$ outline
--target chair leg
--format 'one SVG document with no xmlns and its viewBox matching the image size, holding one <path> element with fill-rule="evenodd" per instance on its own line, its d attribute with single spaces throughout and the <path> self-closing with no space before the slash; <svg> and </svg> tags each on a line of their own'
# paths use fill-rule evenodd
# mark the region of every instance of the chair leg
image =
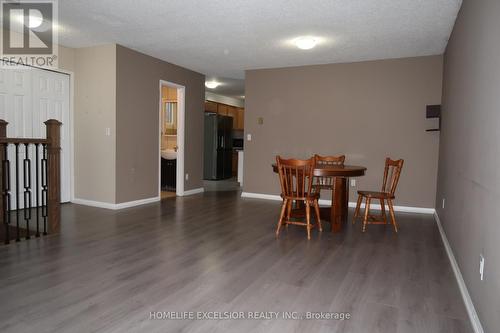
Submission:
<svg viewBox="0 0 500 333">
<path fill-rule="evenodd" d="M 306 216 L 307 226 L 306 224 L 307 232 L 307 239 L 310 240 L 311 229 L 310 218 L 310 207 L 309 202 L 306 201 L 305 203 L 306 207 Z"/>
<path fill-rule="evenodd" d="M 318 226 L 320 232 L 322 232 L 322 226 L 320 218 L 320 212 L 319 205 L 317 200 L 314 201 L 314 205 L 316 216 L 316 218 Z"/>
<path fill-rule="evenodd" d="M 369 211 L 370 207 L 371 199 L 372 198 L 368 197 L 367 196 L 366 203 L 364 218 L 363 223 L 362 232 L 365 232 L 366 230 L 366 226 L 368 221 Z"/>
<path fill-rule="evenodd" d="M 356 220 L 356 219 L 359 215 L 360 208 L 362 200 L 362 196 L 360 195 L 358 195 L 357 203 L 353 218 L 352 224 L 355 224 Z"/>
<path fill-rule="evenodd" d="M 382 218 L 386 225 L 388 223 L 385 209 L 385 200 L 381 198 L 380 200 L 381 212 Z"/>
<path fill-rule="evenodd" d="M 288 199 L 284 199 L 281 210 L 280 215 L 276 232 L 276 237 L 280 236 L 279 235 L 280 229 L 282 225 L 285 213 L 285 211 L 288 205 Z"/>
<path fill-rule="evenodd" d="M 293 207 L 293 202 L 292 200 L 288 200 L 287 209 L 287 221 L 290 221 L 292 209 Z M 288 224 L 289 223 L 285 224 L 285 226 L 287 229 L 288 231 Z"/>
<path fill-rule="evenodd" d="M 398 231 L 397 225 L 394 212 L 393 204 L 391 199 L 388 199 L 388 204 L 391 217 L 391 221 L 394 227 L 395 232 L 397 233 Z"/>
</svg>

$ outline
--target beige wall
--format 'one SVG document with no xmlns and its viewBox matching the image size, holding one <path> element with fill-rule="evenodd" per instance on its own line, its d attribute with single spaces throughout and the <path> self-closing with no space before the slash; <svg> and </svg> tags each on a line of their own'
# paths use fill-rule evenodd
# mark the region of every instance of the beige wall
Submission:
<svg viewBox="0 0 500 333">
<path fill-rule="evenodd" d="M 161 147 L 162 151 L 164 149 L 175 149 L 177 145 L 177 136 L 169 135 L 164 135 L 162 138 Z"/>
<path fill-rule="evenodd" d="M 402 59 L 263 70 L 246 71 L 245 134 L 252 133 L 252 141 L 245 141 L 244 178 L 244 192 L 279 194 L 279 179 L 270 169 L 276 155 L 289 157 L 306 158 L 314 154 L 345 154 L 347 164 L 367 166 L 367 175 L 358 179 L 357 189 L 380 189 L 385 157 L 405 158 L 405 165 L 401 178 L 396 201 L 397 205 L 424 207 L 434 207 L 435 199 L 439 134 L 426 132 L 426 104 L 441 104 L 442 56 L 432 56 Z M 263 125 L 257 125 L 257 117 L 264 117 Z M 354 200 L 355 189 L 351 188 L 351 201 Z"/>
<path fill-rule="evenodd" d="M 59 45 L 58 48 L 58 68 L 62 70 L 74 72 L 75 70 L 75 55 L 76 51 L 75 49 L 66 47 Z"/>
<path fill-rule="evenodd" d="M 59 46 L 59 68 L 65 70 L 74 72 L 75 94 L 74 98 L 75 166 L 75 198 L 110 203 L 119 203 L 154 197 L 158 196 L 159 112 L 159 83 L 160 79 L 186 86 L 186 112 L 185 173 L 189 173 L 189 180 L 185 182 L 185 190 L 202 187 L 202 160 L 204 81 L 203 75 L 159 60 L 117 45 L 104 45 L 95 47 L 75 49 Z M 105 135 L 107 126 L 110 128 L 110 136 Z M 175 141 L 170 141 L 167 146 L 175 146 Z"/>
<path fill-rule="evenodd" d="M 151 57 L 118 45 L 117 50 L 117 92 L 116 101 L 117 105 L 116 114 L 117 135 L 116 158 L 116 202 L 118 203 L 154 197 L 158 196 L 159 176 L 159 167 L 158 163 L 159 149 L 159 81 L 164 80 L 186 86 L 185 143 L 185 173 L 189 173 L 189 180 L 185 181 L 185 190 L 202 187 L 203 147 L 204 82 L 205 77 L 201 74 Z"/>
<path fill-rule="evenodd" d="M 74 134 L 75 198 L 110 203 L 115 203 L 115 196 L 116 134 L 116 45 L 105 45 L 94 47 L 82 48 L 74 50 L 74 58 L 73 63 L 75 75 L 74 104 Z M 66 50 L 61 55 L 66 54 L 66 59 L 60 61 L 60 66 L 71 67 L 71 50 Z M 106 128 L 110 128 L 110 136 L 106 136 Z"/>
<path fill-rule="evenodd" d="M 444 57 L 443 116 L 440 151 L 436 208 L 485 332 L 498 332 L 500 327 L 500 229 L 498 207 L 500 200 L 500 93 L 500 45 L 498 41 L 500 4 L 499 0 L 465 0 L 463 4 Z M 485 256 L 485 280 L 481 282 L 479 274 L 479 257 L 481 253 Z M 442 206 L 442 198 L 446 199 L 444 210 Z"/>
</svg>

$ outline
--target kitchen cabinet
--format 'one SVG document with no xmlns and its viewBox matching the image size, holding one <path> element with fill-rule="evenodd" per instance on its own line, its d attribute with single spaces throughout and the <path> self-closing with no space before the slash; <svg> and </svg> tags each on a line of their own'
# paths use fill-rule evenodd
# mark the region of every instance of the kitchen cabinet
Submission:
<svg viewBox="0 0 500 333">
<path fill-rule="evenodd" d="M 236 127 L 237 117 L 237 108 L 233 106 L 227 106 L 227 116 L 229 116 L 233 118 L 233 125 L 234 129 Z"/>
<path fill-rule="evenodd" d="M 235 177 L 237 176 L 238 168 L 238 151 L 234 150 L 233 149 L 232 158 L 232 176 Z"/>
<path fill-rule="evenodd" d="M 205 112 L 210 112 L 217 113 L 217 111 L 218 103 L 211 101 L 205 101 Z"/>
<path fill-rule="evenodd" d="M 234 127 L 236 129 L 243 130 L 244 128 L 244 109 L 242 108 L 237 108 L 236 111 L 236 119 Z"/>
<path fill-rule="evenodd" d="M 161 187 L 164 189 L 171 190 L 175 190 L 176 188 L 176 159 L 166 159 L 162 158 L 161 161 Z"/>
<path fill-rule="evenodd" d="M 238 130 L 244 130 L 244 108 L 241 108 L 224 104 L 211 101 L 205 101 L 205 112 L 218 113 L 216 114 L 227 116 L 233 118 L 233 129 Z"/>
<path fill-rule="evenodd" d="M 226 116 L 227 115 L 228 107 L 227 105 L 218 103 L 217 110 L 217 112 L 218 114 Z"/>
</svg>

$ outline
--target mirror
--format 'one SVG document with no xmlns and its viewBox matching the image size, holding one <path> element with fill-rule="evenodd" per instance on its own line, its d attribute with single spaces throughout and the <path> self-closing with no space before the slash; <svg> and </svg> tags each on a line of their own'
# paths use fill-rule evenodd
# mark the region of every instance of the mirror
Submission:
<svg viewBox="0 0 500 333">
<path fill-rule="evenodd" d="M 177 102 L 169 101 L 167 101 L 163 103 L 163 133 L 166 135 L 176 135 L 177 133 Z"/>
</svg>

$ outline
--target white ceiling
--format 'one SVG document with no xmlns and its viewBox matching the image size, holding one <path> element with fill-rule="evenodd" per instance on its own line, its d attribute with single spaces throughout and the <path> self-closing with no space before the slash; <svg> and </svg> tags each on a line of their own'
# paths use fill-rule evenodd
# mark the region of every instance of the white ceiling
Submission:
<svg viewBox="0 0 500 333">
<path fill-rule="evenodd" d="M 80 47 L 106 43 L 118 43 L 175 64 L 206 74 L 208 78 L 244 79 L 244 70 L 328 63 L 333 63 L 440 54 L 444 51 L 462 0 L 310 0 L 306 1 L 288 0 L 141 0 L 59 0 L 60 44 L 72 47 Z M 320 43 L 316 48 L 306 51 L 295 48 L 291 40 L 302 35 L 312 35 L 320 38 Z M 234 95 L 242 94 L 240 90 L 234 92 L 229 83 L 225 87 Z M 214 92 L 222 93 L 223 85 Z"/>
</svg>

